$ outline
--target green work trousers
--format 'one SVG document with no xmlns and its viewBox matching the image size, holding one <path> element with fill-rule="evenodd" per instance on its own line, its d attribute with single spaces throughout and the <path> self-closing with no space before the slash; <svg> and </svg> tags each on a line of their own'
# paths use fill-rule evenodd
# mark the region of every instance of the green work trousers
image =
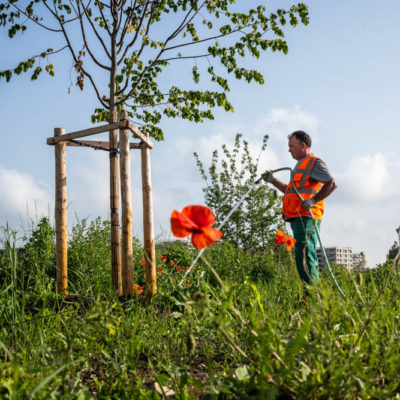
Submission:
<svg viewBox="0 0 400 400">
<path fill-rule="evenodd" d="M 316 282 L 319 278 L 318 261 L 316 249 L 318 240 L 318 238 L 315 228 L 319 229 L 321 221 L 319 220 L 314 220 L 309 217 L 299 217 L 290 221 L 291 227 L 293 231 L 294 238 L 296 239 L 295 248 L 295 258 L 298 272 L 300 277 L 305 283 L 310 284 L 312 280 Z"/>
</svg>

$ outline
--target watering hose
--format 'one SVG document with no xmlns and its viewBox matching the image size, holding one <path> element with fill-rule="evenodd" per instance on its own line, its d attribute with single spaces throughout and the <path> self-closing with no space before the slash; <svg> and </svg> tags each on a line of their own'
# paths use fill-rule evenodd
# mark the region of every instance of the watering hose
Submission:
<svg viewBox="0 0 400 400">
<path fill-rule="evenodd" d="M 236 210 L 240 205 L 244 199 L 248 196 L 255 186 L 260 182 L 261 182 L 262 178 L 261 178 L 256 181 L 253 184 L 248 190 L 240 199 L 224 219 L 218 226 L 216 229 L 220 230 L 223 226 L 229 219 L 230 217 Z M 195 259 L 192 264 L 186 272 L 181 281 L 179 285 L 183 285 L 182 284 L 185 278 L 191 271 L 191 270 L 198 260 L 205 249 L 206 248 L 202 248 L 197 255 Z"/>
<path fill-rule="evenodd" d="M 330 275 L 333 280 L 336 287 L 339 292 L 344 299 L 347 299 L 343 292 L 336 280 L 330 267 L 329 261 L 328 261 L 325 250 L 322 243 L 317 225 L 314 223 L 314 227 L 317 235 L 321 250 Z M 228 221 L 230 217 L 236 210 L 257 184 L 263 181 L 262 175 L 259 179 L 257 179 L 244 195 L 241 198 L 232 209 L 225 218 L 219 225 L 216 229 L 220 230 L 224 224 Z M 295 192 L 302 202 L 304 200 L 294 184 L 293 179 L 293 170 L 289 167 L 283 167 L 271 171 L 271 173 L 279 172 L 285 170 L 290 170 L 290 179 Z M 181 286 L 184 281 L 186 277 L 191 271 L 193 267 L 196 263 L 205 249 L 206 248 L 202 248 L 199 252 L 194 260 L 192 264 L 186 272 L 181 281 L 179 285 Z M 309 209 L 310 214 L 314 222 L 315 222 L 315 219 L 311 209 Z"/>
<path fill-rule="evenodd" d="M 326 255 L 325 249 L 322 243 L 317 224 L 315 222 L 316 222 L 315 218 L 311 209 L 308 209 L 312 218 L 314 222 L 314 227 L 317 235 L 321 251 L 323 255 L 329 274 L 334 282 L 335 285 L 341 296 L 345 299 L 346 299 L 346 297 L 338 283 L 335 278 L 330 266 L 328 259 Z M 275 173 L 284 170 L 289 170 L 290 172 L 290 178 L 292 186 L 295 192 L 302 202 L 304 200 L 301 195 L 298 191 L 293 181 L 293 172 L 291 168 L 289 167 L 284 167 L 274 170 L 272 170 L 271 173 Z M 261 182 L 262 178 L 262 177 L 256 181 L 257 183 Z"/>
</svg>

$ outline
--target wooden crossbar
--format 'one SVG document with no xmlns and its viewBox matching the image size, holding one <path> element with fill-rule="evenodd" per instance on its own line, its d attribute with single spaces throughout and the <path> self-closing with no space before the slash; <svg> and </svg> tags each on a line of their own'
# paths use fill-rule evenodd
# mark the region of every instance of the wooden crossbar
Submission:
<svg viewBox="0 0 400 400">
<path fill-rule="evenodd" d="M 50 145 L 55 145 L 55 144 L 63 141 L 67 141 L 72 139 L 76 139 L 100 133 L 106 132 L 117 129 L 128 129 L 137 137 L 151 149 L 153 148 L 153 145 L 146 135 L 137 128 L 128 120 L 123 120 L 118 122 L 109 124 L 87 129 L 82 130 L 69 133 L 55 137 L 47 138 L 47 144 Z M 141 148 L 139 147 L 130 147 L 133 148 Z M 70 146 L 74 144 L 66 144 Z M 100 144 L 99 147 L 103 147 Z"/>
<path fill-rule="evenodd" d="M 47 145 L 53 145 L 59 142 L 68 140 L 75 139 L 100 133 L 109 131 L 119 129 L 121 123 L 117 122 L 92 128 L 82 130 L 69 133 L 55 137 L 51 137 L 47 139 Z M 126 121 L 121 121 L 124 122 Z"/>
<path fill-rule="evenodd" d="M 153 147 L 153 145 L 146 135 L 137 128 L 129 121 L 128 120 L 129 124 L 128 129 L 134 134 L 140 139 L 141 139 L 143 143 L 145 143 L 151 150 Z M 125 121 L 120 121 L 123 122 Z"/>
<path fill-rule="evenodd" d="M 147 294 L 149 298 L 157 292 L 153 212 L 150 163 L 150 149 L 154 148 L 149 138 L 149 134 L 142 132 L 129 121 L 127 112 L 122 112 L 119 121 L 105 125 L 66 134 L 64 128 L 55 128 L 53 137 L 47 139 L 47 144 L 54 145 L 56 166 L 56 202 L 55 206 L 57 269 L 57 291 L 64 294 L 68 294 L 67 243 L 67 213 L 66 178 L 66 146 L 81 146 L 110 151 L 110 176 L 111 248 L 112 284 L 118 296 L 130 297 L 134 296 L 133 273 L 132 228 L 132 220 L 130 160 L 130 149 L 141 149 L 143 213 L 143 220 L 146 286 Z M 75 140 L 87 136 L 109 131 L 109 141 L 89 140 Z M 122 212 L 120 229 L 119 208 L 119 196 L 118 183 L 119 179 L 121 183 L 121 196 Z M 130 143 L 130 134 L 132 134 L 141 142 Z M 117 121 L 117 115 L 114 111 L 110 116 L 110 121 Z M 119 130 L 119 141 L 117 135 L 117 130 Z"/>
<path fill-rule="evenodd" d="M 91 141 L 81 140 L 79 141 L 73 142 L 67 141 L 66 144 L 68 146 L 73 146 L 80 147 L 81 145 L 86 146 L 94 146 L 106 149 L 110 149 L 110 146 L 108 141 Z M 143 145 L 139 142 L 135 142 L 137 143 L 130 143 L 130 149 L 141 149 Z"/>
</svg>

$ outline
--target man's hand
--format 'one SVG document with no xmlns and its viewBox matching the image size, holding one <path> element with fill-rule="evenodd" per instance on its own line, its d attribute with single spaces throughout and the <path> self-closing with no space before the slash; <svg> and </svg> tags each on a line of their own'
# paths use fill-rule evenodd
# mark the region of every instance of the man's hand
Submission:
<svg viewBox="0 0 400 400">
<path fill-rule="evenodd" d="M 310 209 L 317 204 L 317 202 L 313 197 L 302 201 L 301 205 L 304 209 L 308 210 Z"/>
<path fill-rule="evenodd" d="M 265 171 L 261 176 L 265 182 L 271 183 L 274 179 L 273 173 L 270 171 Z"/>
</svg>

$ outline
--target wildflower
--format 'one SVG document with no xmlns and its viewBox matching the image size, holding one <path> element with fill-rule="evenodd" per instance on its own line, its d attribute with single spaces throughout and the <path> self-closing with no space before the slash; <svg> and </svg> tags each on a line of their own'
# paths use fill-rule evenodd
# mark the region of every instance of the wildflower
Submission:
<svg viewBox="0 0 400 400">
<path fill-rule="evenodd" d="M 143 293 L 143 286 L 141 286 L 137 284 L 133 284 L 134 292 L 135 293 L 137 293 L 139 295 Z"/>
<path fill-rule="evenodd" d="M 283 243 L 283 244 L 285 243 L 285 239 L 286 237 L 283 231 L 279 230 L 277 230 L 276 236 L 276 240 L 274 242 L 275 246 L 276 245 L 279 243 Z"/>
<path fill-rule="evenodd" d="M 161 274 L 163 272 L 161 268 L 158 268 L 157 271 L 158 274 Z"/>
<path fill-rule="evenodd" d="M 198 248 L 205 248 L 210 246 L 214 242 L 220 239 L 223 233 L 211 227 L 211 226 L 215 221 L 214 213 L 208 207 L 197 205 L 184 207 L 181 213 L 175 210 L 171 213 L 171 229 L 174 236 L 181 238 L 191 235 L 191 241 L 194 247 Z"/>
<path fill-rule="evenodd" d="M 281 230 L 277 230 L 276 237 L 274 244 L 276 245 L 280 243 L 286 245 L 286 249 L 289 251 L 291 251 L 294 246 L 297 240 L 289 236 L 286 236 Z"/>
<path fill-rule="evenodd" d="M 187 282 L 190 286 L 191 282 L 189 279 Z"/>
<path fill-rule="evenodd" d="M 167 261 L 167 257 L 165 256 L 161 256 L 161 260 L 162 262 L 166 262 Z"/>
<path fill-rule="evenodd" d="M 142 263 L 144 266 L 145 262 L 145 259 L 141 259 L 140 263 L 141 261 L 141 265 Z"/>
<path fill-rule="evenodd" d="M 179 273 L 180 272 L 182 271 L 182 267 L 181 266 L 177 266 L 176 269 Z"/>
<path fill-rule="evenodd" d="M 188 266 L 184 268 L 187 270 L 189 270 L 191 268 Z"/>
<path fill-rule="evenodd" d="M 170 264 L 170 266 L 174 266 L 175 265 L 175 261 L 173 259 Z"/>
<path fill-rule="evenodd" d="M 291 251 L 292 249 L 295 245 L 296 239 L 290 237 L 286 237 L 286 247 L 288 251 Z"/>
</svg>

